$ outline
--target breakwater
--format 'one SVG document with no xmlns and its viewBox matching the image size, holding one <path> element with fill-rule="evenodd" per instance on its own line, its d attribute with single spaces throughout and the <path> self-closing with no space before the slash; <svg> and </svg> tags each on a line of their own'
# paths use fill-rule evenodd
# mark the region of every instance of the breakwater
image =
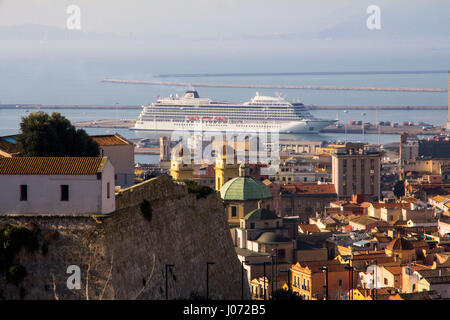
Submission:
<svg viewBox="0 0 450 320">
<path fill-rule="evenodd" d="M 159 81 L 131 80 L 119 79 L 112 79 L 106 78 L 102 81 L 106 83 L 125 84 L 152 85 L 159 86 L 170 86 L 193 87 L 225 88 L 240 88 L 263 89 L 289 89 L 312 90 L 323 90 L 346 91 L 367 91 L 390 92 L 417 92 L 438 93 L 447 92 L 447 89 L 441 88 L 417 88 L 395 87 L 372 87 L 350 86 L 321 86 L 299 85 L 291 85 L 245 84 L 214 83 L 190 82 L 168 81 L 169 82 Z"/>
</svg>

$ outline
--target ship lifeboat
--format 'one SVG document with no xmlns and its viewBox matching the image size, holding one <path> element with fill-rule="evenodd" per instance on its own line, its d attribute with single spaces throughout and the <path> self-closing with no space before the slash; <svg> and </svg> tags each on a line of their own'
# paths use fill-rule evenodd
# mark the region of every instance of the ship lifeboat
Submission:
<svg viewBox="0 0 450 320">
<path fill-rule="evenodd" d="M 210 117 L 203 117 L 202 120 L 206 121 L 210 121 L 213 119 Z"/>
<path fill-rule="evenodd" d="M 218 121 L 225 121 L 228 119 L 225 117 L 215 117 L 215 119 L 213 120 Z"/>
<path fill-rule="evenodd" d="M 197 120 L 200 118 L 196 116 L 188 116 L 187 119 L 188 120 L 192 121 Z"/>
</svg>

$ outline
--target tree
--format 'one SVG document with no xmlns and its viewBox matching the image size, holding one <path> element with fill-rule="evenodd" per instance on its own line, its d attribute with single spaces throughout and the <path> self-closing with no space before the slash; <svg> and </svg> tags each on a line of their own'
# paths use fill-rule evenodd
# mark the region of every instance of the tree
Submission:
<svg viewBox="0 0 450 320">
<path fill-rule="evenodd" d="M 404 181 L 400 180 L 398 180 L 393 189 L 393 192 L 396 198 L 400 198 L 404 196 L 405 194 L 405 190 Z"/>
<path fill-rule="evenodd" d="M 64 117 L 59 113 L 55 112 L 50 116 L 46 113 L 41 111 L 32 113 L 27 117 L 23 117 L 20 125 L 22 133 L 17 137 L 17 143 L 20 153 L 24 156 L 54 156 L 61 157 L 65 156 L 82 157 L 95 157 L 100 155 L 99 146 L 84 130 L 75 128 L 68 119 Z"/>
</svg>

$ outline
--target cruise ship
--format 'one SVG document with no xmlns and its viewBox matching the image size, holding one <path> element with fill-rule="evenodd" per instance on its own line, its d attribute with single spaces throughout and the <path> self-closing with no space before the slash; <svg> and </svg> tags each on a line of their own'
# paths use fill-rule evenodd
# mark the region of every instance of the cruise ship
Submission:
<svg viewBox="0 0 450 320">
<path fill-rule="evenodd" d="M 271 131 L 277 131 L 281 133 L 317 133 L 325 127 L 336 122 L 337 120 L 318 119 L 313 117 L 302 102 L 289 102 L 281 97 L 262 96 L 257 93 L 250 101 L 242 103 L 230 103 L 214 101 L 208 98 L 200 98 L 197 91 L 187 91 L 183 96 L 173 95 L 167 98 L 158 98 L 157 101 L 148 106 L 144 106 L 142 111 L 133 128 L 135 130 L 144 130 L 167 131 L 182 130 L 243 132 L 264 130 Z"/>
</svg>

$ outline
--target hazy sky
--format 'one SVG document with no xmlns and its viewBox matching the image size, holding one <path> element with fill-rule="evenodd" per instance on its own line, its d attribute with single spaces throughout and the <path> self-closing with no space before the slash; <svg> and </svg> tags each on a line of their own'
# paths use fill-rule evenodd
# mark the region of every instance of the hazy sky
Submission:
<svg viewBox="0 0 450 320">
<path fill-rule="evenodd" d="M 263 32 L 283 32 L 319 30 L 330 26 L 363 9 L 365 1 L 344 0 L 338 1 L 331 0 L 317 1 L 281 0 L 153 0 L 130 0 L 124 1 L 94 0 L 2 0 L 0 7 L 0 25 L 39 24 L 60 27 L 65 27 L 67 16 L 66 10 L 67 6 L 74 4 L 80 7 L 82 15 L 82 29 L 86 31 L 109 32 L 125 34 L 132 32 L 143 32 L 155 34 L 168 34 L 181 33 L 186 34 L 194 32 L 200 35 L 241 32 L 256 34 Z M 381 5 L 387 1 L 378 1 Z M 359 12 L 363 16 L 365 12 Z"/>
<path fill-rule="evenodd" d="M 154 88 L 150 95 L 163 94 L 160 88 L 128 86 L 109 86 L 99 82 L 106 77 L 147 80 L 155 73 L 245 72 L 379 70 L 450 69 L 450 0 L 34 0 L 0 0 L 0 100 L 9 102 L 74 103 L 142 103 Z M 66 25 L 69 15 L 66 11 L 69 5 L 78 5 L 81 11 L 81 32 L 68 30 Z M 366 23 L 368 16 L 366 10 L 369 5 L 378 5 L 381 10 L 381 30 L 367 30 Z M 423 83 L 409 82 L 402 83 L 366 82 L 368 86 L 407 86 L 440 87 L 447 85 L 444 78 Z M 306 86 L 313 84 L 309 78 L 281 79 L 268 78 L 264 81 L 284 81 L 287 85 L 302 80 Z M 323 85 L 350 85 L 348 81 L 335 78 L 319 83 Z M 444 104 L 446 97 L 435 101 L 421 100 L 416 103 Z M 322 93 L 309 97 L 310 101 L 321 103 Z M 413 99 L 407 102 L 402 100 L 386 101 L 382 103 L 412 103 Z M 165 88 L 164 90 L 182 90 L 184 88 Z M 343 104 L 350 95 L 346 93 Z M 246 79 L 250 82 L 262 79 Z M 212 97 L 219 93 L 209 92 Z M 322 103 L 333 103 L 331 99 Z"/>
<path fill-rule="evenodd" d="M 450 20 L 448 16 L 450 9 L 450 1 L 445 0 L 250 0 L 97 0 L 0 0 L 0 55 L 22 55 L 33 50 L 35 54 L 60 52 L 98 54 L 133 54 L 140 53 L 158 55 L 174 54 L 182 52 L 186 54 L 210 53 L 253 54 L 263 52 L 267 54 L 289 52 L 294 54 L 309 50 L 313 54 L 327 52 L 345 53 L 351 50 L 365 50 L 369 52 L 387 50 L 450 50 Z M 367 7 L 374 4 L 381 8 L 381 30 L 369 31 L 366 26 Z M 66 23 L 69 15 L 66 11 L 69 5 L 77 5 L 81 11 L 81 32 L 67 30 Z"/>
<path fill-rule="evenodd" d="M 295 0 L 142 0 L 14 0 L 0 0 L 0 25 L 7 26 L 25 24 L 38 24 L 65 28 L 68 15 L 65 9 L 70 5 L 77 5 L 81 8 L 82 31 L 114 33 L 126 35 L 133 33 L 144 33 L 154 35 L 177 35 L 203 37 L 247 34 L 252 35 L 320 31 L 347 22 L 358 21 L 361 28 L 365 28 L 366 8 L 372 4 L 380 6 L 382 13 L 389 21 L 395 16 L 396 24 L 416 28 L 418 23 L 423 24 L 425 29 L 430 27 L 427 23 L 436 27 L 449 28 L 448 17 L 450 7 L 449 0 Z M 389 24 L 384 25 L 389 29 Z"/>
</svg>

